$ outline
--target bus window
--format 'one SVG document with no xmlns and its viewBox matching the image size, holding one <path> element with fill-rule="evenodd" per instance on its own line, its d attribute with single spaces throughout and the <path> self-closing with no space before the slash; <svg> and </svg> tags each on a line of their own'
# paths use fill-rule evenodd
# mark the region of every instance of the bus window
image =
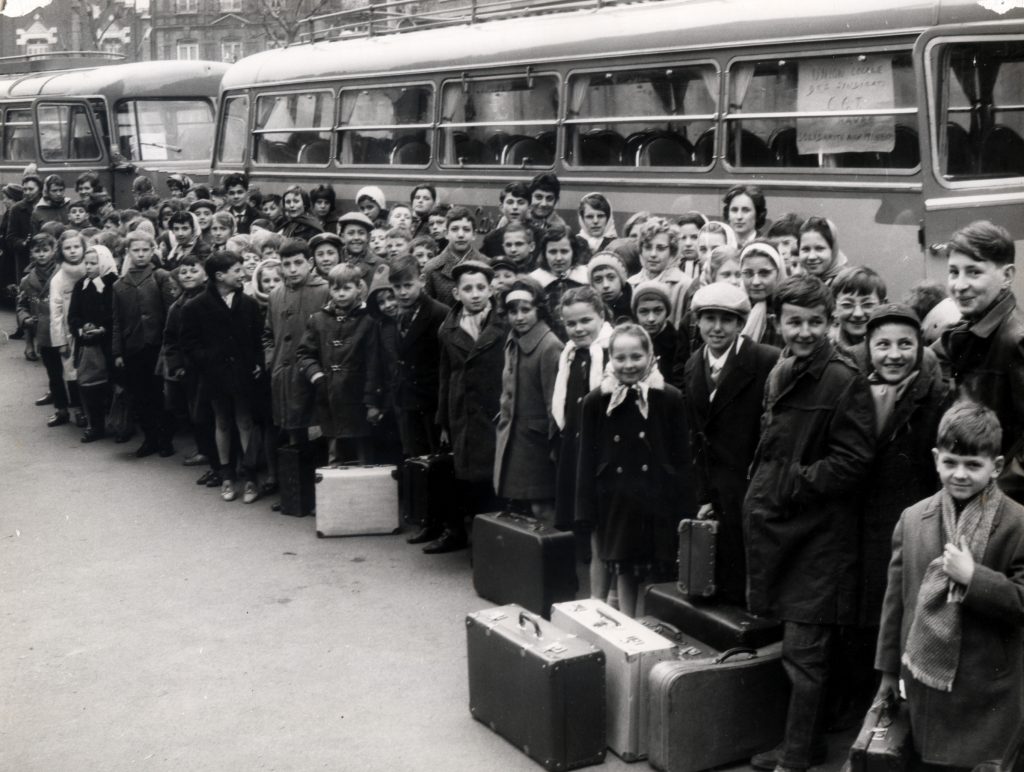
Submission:
<svg viewBox="0 0 1024 772">
<path fill-rule="evenodd" d="M 382 164 L 424 166 L 430 162 L 433 109 L 433 90 L 431 85 L 404 85 L 382 88 L 344 90 L 342 94 L 338 130 L 338 159 L 343 164 Z"/>
<path fill-rule="evenodd" d="M 726 159 L 734 167 L 826 168 L 886 171 L 915 169 L 920 163 L 920 146 L 916 128 L 917 100 L 910 52 L 881 52 L 734 62 L 729 70 L 729 111 L 726 117 L 727 142 Z"/>
<path fill-rule="evenodd" d="M 122 155 L 130 161 L 179 160 L 207 160 L 211 155 L 214 126 L 213 108 L 206 100 L 198 99 L 184 100 L 133 99 L 120 101 L 116 106 L 117 144 Z"/>
<path fill-rule="evenodd" d="M 7 109 L 4 123 L 3 144 L 3 159 L 10 161 L 30 161 L 35 159 L 35 147 L 33 133 L 33 123 L 31 109 Z"/>
<path fill-rule="evenodd" d="M 218 160 L 227 163 L 244 163 L 249 103 L 248 96 L 242 96 L 229 98 L 224 101 L 222 124 L 220 128 L 219 151 Z"/>
<path fill-rule="evenodd" d="M 37 108 L 37 116 L 40 141 L 41 159 L 48 162 L 76 160 L 95 160 L 101 158 L 100 147 L 92 128 L 86 109 L 81 104 L 40 104 Z"/>
<path fill-rule="evenodd" d="M 558 80 L 553 75 L 508 78 L 448 81 L 443 85 L 441 129 L 443 142 L 442 160 L 445 165 L 509 165 L 519 167 L 551 167 L 555 154 L 555 134 L 558 112 Z"/>
<path fill-rule="evenodd" d="M 703 136 L 713 137 L 718 89 L 718 75 L 713 65 L 696 65 L 580 74 L 570 78 L 567 99 L 567 136 L 568 160 L 575 166 L 656 166 L 679 167 L 710 164 L 710 152 L 695 161 L 695 143 Z"/>
<path fill-rule="evenodd" d="M 941 66 L 938 120 L 939 134 L 939 173 L 947 180 L 986 179 L 1024 176 L 1024 41 L 1012 41 L 956 43 L 939 47 Z"/>
<path fill-rule="evenodd" d="M 259 96 L 256 103 L 255 146 L 255 159 L 258 163 L 285 164 L 326 165 L 330 160 L 331 132 L 334 114 L 334 99 L 330 92 L 294 93 Z"/>
</svg>

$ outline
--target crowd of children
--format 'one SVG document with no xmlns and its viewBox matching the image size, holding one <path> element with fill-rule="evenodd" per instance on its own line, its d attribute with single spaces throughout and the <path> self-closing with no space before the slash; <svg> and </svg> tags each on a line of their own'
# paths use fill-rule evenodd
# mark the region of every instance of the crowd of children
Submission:
<svg viewBox="0 0 1024 772">
<path fill-rule="evenodd" d="M 55 407 L 47 425 L 76 424 L 89 444 L 116 428 L 115 443 L 129 440 L 134 422 L 144 438 L 133 455 L 174 456 L 173 438 L 187 424 L 196 447 L 184 463 L 208 467 L 197 482 L 250 504 L 277 491 L 276 448 L 325 440 L 329 462 L 390 463 L 451 448 L 456 500 L 443 522 L 430 522 L 407 540 L 432 554 L 466 548 L 472 514 L 510 505 L 560 529 L 576 531 L 593 593 L 634 614 L 641 583 L 672 579 L 680 518 L 715 518 L 720 524 L 716 580 L 721 600 L 783 621 L 783 662 L 792 687 L 784 743 L 751 759 L 757 768 L 803 770 L 823 760 L 828 723 L 871 702 L 881 670 L 880 695 L 905 680 L 917 750 L 926 765 L 965 767 L 1006 754 L 1024 713 L 1024 321 L 1013 296 L 1014 244 L 1006 230 L 987 222 L 971 223 L 950 238 L 948 287 L 921 282 L 899 304 L 890 300 L 883 277 L 844 255 L 831 220 L 788 213 L 769 218 L 765 195 L 754 185 L 738 185 L 725 194 L 718 220 L 698 211 L 663 217 L 639 211 L 617 229 L 610 200 L 596 191 L 580 198 L 576 228 L 559 216 L 560 180 L 549 172 L 502 188 L 498 227 L 481 234 L 472 210 L 445 202 L 429 183 L 412 188 L 408 206 L 367 185 L 346 208 L 329 185 L 262 194 L 241 174 L 228 174 L 216 190 L 173 174 L 161 199 L 146 178 L 135 180 L 135 207 L 117 211 L 93 174 L 82 175 L 69 202 L 61 177 L 31 175 L 3 189 L 3 264 L 16 287 L 18 331 L 28 360 L 42 359 L 48 390 L 35 403 Z"/>
</svg>

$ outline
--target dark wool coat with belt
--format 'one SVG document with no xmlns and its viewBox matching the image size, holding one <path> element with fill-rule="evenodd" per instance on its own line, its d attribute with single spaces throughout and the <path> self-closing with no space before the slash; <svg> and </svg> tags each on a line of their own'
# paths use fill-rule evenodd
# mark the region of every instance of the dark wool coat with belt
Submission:
<svg viewBox="0 0 1024 772">
<path fill-rule="evenodd" d="M 546 500 L 555 498 L 555 467 L 551 457 L 550 437 L 553 420 L 550 409 L 562 343 L 543 320 L 521 337 L 510 333 L 504 346 L 505 353 L 494 465 L 494 489 L 499 497 L 523 500 Z"/>
<path fill-rule="evenodd" d="M 131 269 L 114 283 L 112 351 L 114 357 L 129 356 L 150 347 L 161 346 L 167 312 L 180 290 L 168 271 L 149 265 L 142 269 Z"/>
<path fill-rule="evenodd" d="M 368 437 L 371 433 L 371 427 L 367 419 L 368 406 L 379 407 L 381 400 L 381 382 L 379 328 L 364 306 L 355 308 L 343 315 L 336 314 L 330 304 L 311 316 L 297 352 L 300 370 L 309 382 L 320 372 L 326 378 L 317 385 L 317 421 L 325 436 L 335 438 Z"/>
<path fill-rule="evenodd" d="M 947 330 L 933 346 L 947 377 L 951 377 L 962 394 L 992 409 L 999 419 L 1003 430 L 1003 451 L 1007 463 L 999 483 L 1001 488 L 1020 503 L 1024 503 L 1024 422 L 1024 314 L 1017 306 L 1012 292 L 1004 291 L 980 320 L 972 322 L 965 320 Z M 1016 474 L 1011 467 L 1011 459 L 1017 459 Z"/>
<path fill-rule="evenodd" d="M 439 389 L 438 378 L 441 345 L 438 338 L 438 332 L 448 313 L 449 307 L 421 293 L 416 313 L 405 334 L 401 334 L 398 321 L 385 321 L 381 326 L 382 345 L 397 355 L 394 378 L 389 385 L 392 404 L 396 410 L 421 411 L 432 419 L 436 414 Z"/>
<path fill-rule="evenodd" d="M 305 429 L 313 424 L 314 393 L 298 366 L 297 351 L 310 316 L 325 305 L 329 297 L 328 283 L 312 270 L 305 282 L 296 289 L 283 284 L 270 292 L 263 335 L 264 360 L 271 379 L 273 419 L 276 426 L 286 430 Z"/>
<path fill-rule="evenodd" d="M 958 666 L 951 693 L 922 686 L 900 665 L 924 573 L 930 561 L 941 556 L 946 539 L 942 533 L 940 496 L 936 494 L 910 507 L 902 515 L 893 535 L 892 553 L 875 665 L 881 672 L 901 673 L 906 685 L 914 746 L 927 763 L 971 768 L 982 761 L 1003 759 L 1009 743 L 1024 720 L 1024 555 L 1024 508 L 1006 497 L 997 510 L 988 544 L 962 601 L 962 634 Z"/>
<path fill-rule="evenodd" d="M 925 349 L 918 375 L 895 405 L 892 415 L 878 436 L 876 456 L 862 496 L 862 512 L 860 539 L 860 592 L 858 624 L 873 627 L 878 625 L 886 586 L 887 567 L 890 559 L 893 530 L 903 510 L 912 504 L 934 494 L 939 484 L 932 453 L 940 419 L 949 402 L 949 391 L 933 352 Z"/>
<path fill-rule="evenodd" d="M 781 350 L 743 339 L 738 351 L 734 349 L 724 365 L 714 399 L 709 399 L 713 388 L 707 373 L 705 350 L 703 345 L 684 363 L 683 394 L 685 401 L 696 475 L 696 499 L 699 506 L 711 502 L 719 524 L 716 581 L 721 594 L 731 602 L 745 604 L 746 572 L 742 507 L 748 484 L 747 476 L 760 436 L 760 420 L 768 374 L 778 359 Z"/>
<path fill-rule="evenodd" d="M 493 475 L 496 440 L 496 426 L 499 409 L 504 358 L 504 343 L 509 329 L 505 320 L 493 307 L 476 341 L 458 325 L 463 307 L 458 303 L 447 316 L 439 331 L 441 347 L 439 377 L 438 425 L 447 432 L 452 448 L 455 471 L 457 479 L 473 481 L 490 481 Z"/>
<path fill-rule="evenodd" d="M 649 416 L 644 420 L 632 393 L 608 416 L 607 411 L 611 396 L 597 387 L 583 401 L 578 469 L 576 520 L 585 529 L 594 529 L 598 535 L 599 558 L 608 561 L 670 562 L 676 559 L 679 520 L 695 515 L 695 507 L 683 396 L 676 388 L 666 384 L 664 388 L 648 390 Z"/>
<path fill-rule="evenodd" d="M 255 407 L 258 379 L 254 371 L 263 369 L 261 313 L 257 302 L 240 290 L 233 292 L 232 303 L 229 307 L 214 283 L 210 281 L 207 289 L 182 306 L 181 319 L 180 346 L 190 364 L 200 377 L 200 390 L 203 396 L 211 399 L 230 398 Z"/>
<path fill-rule="evenodd" d="M 854 364 L 825 341 L 800 370 L 787 379 L 783 375 L 793 367 L 794 358 L 784 356 L 772 370 L 767 383 L 761 435 L 744 504 L 744 516 L 747 527 L 748 605 L 756 614 L 809 624 L 852 624 L 856 618 L 859 499 L 875 449 L 874 405 L 867 381 Z"/>
</svg>

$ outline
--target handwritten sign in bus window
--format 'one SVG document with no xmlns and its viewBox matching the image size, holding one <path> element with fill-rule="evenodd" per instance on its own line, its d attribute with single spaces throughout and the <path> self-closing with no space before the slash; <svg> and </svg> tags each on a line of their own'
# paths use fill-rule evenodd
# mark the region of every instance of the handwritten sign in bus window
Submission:
<svg viewBox="0 0 1024 772">
<path fill-rule="evenodd" d="M 894 108 L 894 92 L 892 62 L 891 56 L 880 55 L 841 60 L 835 59 L 808 59 L 799 62 L 797 109 L 802 112 L 848 111 L 890 109 Z M 855 152 L 892 152 L 895 142 L 895 116 L 858 116 L 802 118 L 797 120 L 797 147 L 800 154 Z"/>
</svg>

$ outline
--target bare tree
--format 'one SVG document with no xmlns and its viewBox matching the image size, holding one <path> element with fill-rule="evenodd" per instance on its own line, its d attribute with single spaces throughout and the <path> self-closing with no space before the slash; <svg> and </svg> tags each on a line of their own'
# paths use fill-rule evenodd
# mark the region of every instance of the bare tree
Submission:
<svg viewBox="0 0 1024 772">
<path fill-rule="evenodd" d="M 83 35 L 83 48 L 101 49 L 104 37 L 114 23 L 125 19 L 128 12 L 122 0 L 70 0 L 71 11 L 79 18 Z"/>
<path fill-rule="evenodd" d="M 255 4 L 259 22 L 266 32 L 269 44 L 274 47 L 282 47 L 294 43 L 302 32 L 309 30 L 308 19 L 317 15 L 341 9 L 342 3 L 338 0 L 256 0 Z"/>
</svg>

